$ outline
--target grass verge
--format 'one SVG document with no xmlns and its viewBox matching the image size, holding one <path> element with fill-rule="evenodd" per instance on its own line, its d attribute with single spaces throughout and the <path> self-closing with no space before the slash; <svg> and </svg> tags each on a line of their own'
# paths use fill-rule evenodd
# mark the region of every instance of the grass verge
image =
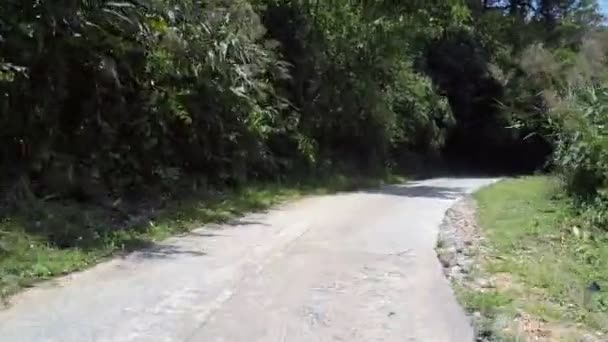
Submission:
<svg viewBox="0 0 608 342">
<path fill-rule="evenodd" d="M 482 340 L 513 341 L 580 341 L 587 337 L 589 341 L 601 341 L 608 337 L 608 250 L 608 235 L 604 232 L 591 229 L 584 231 L 579 224 L 576 212 L 556 180 L 549 177 L 525 177 L 517 179 L 506 180 L 481 190 L 475 196 L 478 206 L 478 219 L 484 238 L 480 267 L 472 277 L 491 279 L 495 284 L 488 289 L 472 288 L 458 288 L 457 292 L 466 308 L 483 316 Z"/>
<path fill-rule="evenodd" d="M 37 282 L 84 269 L 118 253 L 126 252 L 145 247 L 176 234 L 183 233 L 205 224 L 226 222 L 248 212 L 266 209 L 281 202 L 292 200 L 304 195 L 325 194 L 404 181 L 401 177 L 388 174 L 374 177 L 333 176 L 320 179 L 282 184 L 253 184 L 234 190 L 212 193 L 208 191 L 166 201 L 161 210 L 148 211 L 140 217 L 132 217 L 129 213 L 121 212 L 118 219 L 112 210 L 95 206 L 88 206 L 71 202 L 49 201 L 35 201 L 18 211 L 0 218 L 0 297 L 3 301 L 16 292 Z"/>
</svg>

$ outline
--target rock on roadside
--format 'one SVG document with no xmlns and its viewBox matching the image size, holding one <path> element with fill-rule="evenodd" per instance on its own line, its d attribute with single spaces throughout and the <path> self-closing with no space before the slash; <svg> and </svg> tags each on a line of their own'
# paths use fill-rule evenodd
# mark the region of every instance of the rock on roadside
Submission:
<svg viewBox="0 0 608 342">
<path fill-rule="evenodd" d="M 475 264 L 475 259 L 481 245 L 482 238 L 479 232 L 479 228 L 476 222 L 475 213 L 476 209 L 474 200 L 470 197 L 465 197 L 448 210 L 440 229 L 438 241 L 437 252 L 440 261 L 444 269 L 444 273 L 449 280 L 453 282 L 462 282 L 467 275 L 472 271 Z"/>
<path fill-rule="evenodd" d="M 495 282 L 482 272 L 478 272 L 479 262 L 484 253 L 483 237 L 476 219 L 476 202 L 470 195 L 457 202 L 448 210 L 439 230 L 438 243 L 436 250 L 438 257 L 443 267 L 444 274 L 453 285 L 470 290 L 481 292 L 491 291 L 495 289 Z M 482 327 L 488 318 L 483 316 L 480 312 L 473 312 L 470 317 L 473 326 L 476 332 L 476 341 L 489 341 L 484 336 Z"/>
</svg>

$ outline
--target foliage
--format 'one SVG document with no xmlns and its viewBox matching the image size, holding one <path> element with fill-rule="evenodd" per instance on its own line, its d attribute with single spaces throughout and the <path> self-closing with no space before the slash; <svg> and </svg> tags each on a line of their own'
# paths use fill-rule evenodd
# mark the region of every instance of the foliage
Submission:
<svg viewBox="0 0 608 342">
<path fill-rule="evenodd" d="M 402 149 L 439 150 L 451 113 L 429 79 L 413 70 L 409 43 L 418 35 L 411 30 L 425 18 L 434 17 L 433 7 L 420 4 L 418 14 L 405 13 L 417 8 L 403 5 L 396 16 L 390 3 L 281 1 L 189 1 L 159 0 L 148 3 L 79 0 L 66 5 L 47 1 L 3 1 L 0 22 L 2 76 L 0 152 L 3 180 L 19 179 L 14 193 L 89 199 L 116 195 L 151 184 L 169 185 L 196 174 L 195 186 L 210 184 L 240 184 L 249 179 L 277 178 L 303 167 L 314 169 L 320 165 L 355 162 L 370 167 L 388 162 L 392 152 Z M 436 31 L 444 24 L 431 21 L 426 30 Z"/>
<path fill-rule="evenodd" d="M 563 179 L 568 189 L 572 194 L 576 195 L 588 225 L 608 230 L 608 134 L 606 127 L 608 116 L 606 105 L 608 98 L 608 88 L 604 85 L 597 85 L 573 90 L 565 99 L 563 106 L 559 111 L 562 126 L 558 136 L 555 157 L 555 162 L 558 173 Z"/>
<path fill-rule="evenodd" d="M 270 1 L 265 10 L 263 20 L 271 37 L 281 43 L 283 54 L 292 67 L 292 78 L 285 86 L 289 93 L 289 100 L 302 110 L 301 128 L 310 137 L 323 161 L 334 162 L 342 159 L 367 167 L 386 161 L 391 150 L 419 148 L 426 149 L 428 144 L 437 150 L 441 145 L 445 129 L 451 119 L 450 111 L 427 78 L 413 70 L 412 63 L 417 51 L 413 49 L 421 30 L 435 31 L 437 26 L 427 10 L 432 8 L 421 4 L 415 16 L 407 12 L 407 7 L 388 2 L 362 2 L 342 0 L 330 2 L 284 1 Z M 430 19 L 424 27 L 419 25 L 424 18 Z"/>
<path fill-rule="evenodd" d="M 433 78 L 447 94 L 455 117 L 458 123 L 447 142 L 448 151 L 460 158 L 472 158 L 482 164 L 495 164 L 502 170 L 533 170 L 542 166 L 553 148 L 555 127 L 551 121 L 551 101 L 562 96 L 565 86 L 575 78 L 588 78 L 600 69 L 604 62 L 598 57 L 603 56 L 601 20 L 596 1 L 489 1 L 471 2 L 472 23 L 463 28 L 449 30 L 431 45 L 426 66 Z M 487 157 L 500 154 L 500 160 Z"/>
<path fill-rule="evenodd" d="M 273 51 L 258 43 L 264 28 L 254 26 L 257 16 L 247 3 L 235 2 L 226 8 L 202 7 L 195 2 L 179 2 L 172 11 L 164 11 L 170 5 L 164 2 L 148 9 L 133 3 L 99 2 L 80 2 L 68 8 L 47 2 L 8 2 L 1 13 L 21 13 L 2 28 L 4 59 L 11 65 L 18 65 L 19 73 L 2 82 L 4 93 L 2 109 L 2 165 L 10 165 L 5 174 L 32 179 L 37 193 L 69 192 L 99 190 L 88 197 L 111 191 L 123 191 L 137 185 L 157 181 L 174 181 L 185 172 L 200 172 L 208 178 L 215 177 L 218 181 L 245 176 L 250 163 L 253 172 L 269 172 L 273 166 L 266 143 L 272 137 L 283 134 L 293 116 L 285 102 L 274 93 L 273 80 L 286 77 L 284 64 L 277 59 Z"/>
</svg>

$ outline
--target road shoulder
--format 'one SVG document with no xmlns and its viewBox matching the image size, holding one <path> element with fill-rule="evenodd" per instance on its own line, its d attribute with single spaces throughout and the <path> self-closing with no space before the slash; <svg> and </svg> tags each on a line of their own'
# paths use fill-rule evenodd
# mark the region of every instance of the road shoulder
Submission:
<svg viewBox="0 0 608 342">
<path fill-rule="evenodd" d="M 582 308 L 575 295 L 558 297 L 557 291 L 575 276 L 576 271 L 561 265 L 570 261 L 567 246 L 554 246 L 550 237 L 559 231 L 558 224 L 564 219 L 561 215 L 564 203 L 556 202 L 547 179 L 534 177 L 528 179 L 503 181 L 457 202 L 447 213 L 440 230 L 437 251 L 446 276 L 452 284 L 459 300 L 474 322 L 477 341 L 601 341 L 605 336 L 601 326 L 606 314 L 600 310 Z M 538 280 L 542 277 L 553 280 L 553 284 L 543 284 Z M 555 265 L 552 257 L 561 258 L 560 265 Z M 588 313 L 584 318 L 574 313 Z M 594 298 L 597 302 L 602 298 Z"/>
</svg>

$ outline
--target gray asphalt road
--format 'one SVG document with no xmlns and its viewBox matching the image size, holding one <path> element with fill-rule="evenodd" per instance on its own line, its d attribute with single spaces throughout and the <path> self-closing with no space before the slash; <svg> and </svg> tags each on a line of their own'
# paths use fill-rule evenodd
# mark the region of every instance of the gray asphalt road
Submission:
<svg viewBox="0 0 608 342">
<path fill-rule="evenodd" d="M 472 329 L 443 275 L 434 251 L 438 227 L 447 208 L 460 196 L 492 181 L 488 179 L 436 179 L 399 186 L 391 186 L 378 190 L 309 198 L 282 206 L 266 213 L 249 215 L 230 225 L 200 229 L 189 235 L 172 239 L 151 249 L 105 263 L 88 270 L 30 290 L 16 297 L 13 306 L 0 312 L 0 342 L 75 341 L 199 341 L 203 342 L 298 341 L 443 341 L 466 342 L 472 340 Z"/>
</svg>

